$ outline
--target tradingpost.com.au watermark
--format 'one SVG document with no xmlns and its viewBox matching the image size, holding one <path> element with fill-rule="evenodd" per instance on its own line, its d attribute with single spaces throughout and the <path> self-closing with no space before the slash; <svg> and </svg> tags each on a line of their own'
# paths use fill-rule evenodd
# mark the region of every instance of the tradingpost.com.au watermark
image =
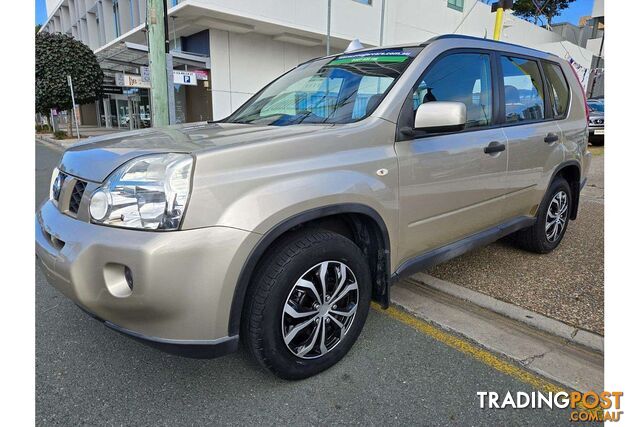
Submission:
<svg viewBox="0 0 640 427">
<path fill-rule="evenodd" d="M 605 391 L 598 393 L 591 391 L 585 393 L 577 392 L 517 392 L 513 394 L 509 392 L 502 394 L 491 391 L 480 391 L 476 393 L 479 398 L 480 409 L 499 409 L 509 408 L 520 409 L 525 408 L 536 409 L 555 408 L 562 409 L 571 408 L 570 421 L 611 421 L 618 422 L 623 413 L 620 409 L 621 398 L 624 393 L 617 391 L 611 392 Z"/>
</svg>

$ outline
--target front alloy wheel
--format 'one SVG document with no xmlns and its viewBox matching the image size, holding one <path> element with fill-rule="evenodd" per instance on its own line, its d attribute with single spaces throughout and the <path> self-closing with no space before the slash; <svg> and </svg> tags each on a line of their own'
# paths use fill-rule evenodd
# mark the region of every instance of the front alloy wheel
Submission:
<svg viewBox="0 0 640 427">
<path fill-rule="evenodd" d="M 255 273 L 247 295 L 243 317 L 241 337 L 256 360 L 264 367 L 284 379 L 302 379 L 316 374 L 334 365 L 348 352 L 360 333 L 367 317 L 372 293 L 371 277 L 368 263 L 361 249 L 351 240 L 339 234 L 321 229 L 302 229 L 282 237 L 268 252 Z"/>
<path fill-rule="evenodd" d="M 345 336 L 352 324 L 358 307 L 358 284 L 352 271 L 346 264 L 338 261 L 325 261 L 317 264 L 306 272 L 297 280 L 286 301 L 282 313 L 282 337 L 288 349 L 296 356 L 305 359 L 313 359 L 324 355 L 336 347 Z"/>
</svg>

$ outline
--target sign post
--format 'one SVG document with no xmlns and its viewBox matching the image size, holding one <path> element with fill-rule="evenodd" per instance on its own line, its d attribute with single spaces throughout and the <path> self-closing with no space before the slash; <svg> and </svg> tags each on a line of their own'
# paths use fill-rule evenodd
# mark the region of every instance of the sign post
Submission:
<svg viewBox="0 0 640 427">
<path fill-rule="evenodd" d="M 152 121 L 153 126 L 165 126 L 169 125 L 167 59 L 168 47 L 166 44 L 165 23 L 166 18 L 165 3 L 163 0 L 147 0 L 148 19 L 147 19 L 149 47 L 149 62 L 151 85 Z"/>
<path fill-rule="evenodd" d="M 496 13 L 494 28 L 493 39 L 496 40 L 500 40 L 501 36 L 502 29 L 503 23 L 503 14 L 504 10 L 512 9 L 513 5 L 513 0 L 500 0 L 491 4 L 491 11 Z"/>
<path fill-rule="evenodd" d="M 76 131 L 77 135 L 77 139 L 80 140 L 80 138 L 78 122 L 76 115 L 76 107 L 74 93 L 73 87 L 72 78 L 69 74 L 67 77 L 68 84 L 70 88 L 72 101 L 72 108 L 73 114 L 72 118 L 75 123 Z"/>
</svg>

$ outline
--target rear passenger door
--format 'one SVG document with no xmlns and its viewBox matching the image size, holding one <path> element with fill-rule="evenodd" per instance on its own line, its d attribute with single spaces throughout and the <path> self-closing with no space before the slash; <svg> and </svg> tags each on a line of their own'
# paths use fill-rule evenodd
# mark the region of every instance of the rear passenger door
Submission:
<svg viewBox="0 0 640 427">
<path fill-rule="evenodd" d="M 493 52 L 466 49 L 446 52 L 431 63 L 406 99 L 398 124 L 400 132 L 395 145 L 399 161 L 400 223 L 400 236 L 399 257 L 403 261 L 428 250 L 437 248 L 498 224 L 502 218 L 507 171 L 506 140 L 500 127 L 495 121 L 498 96 Z M 453 101 L 465 103 L 467 112 L 465 127 L 462 131 L 434 133 L 413 129 L 415 112 L 421 104 L 434 101 Z M 402 129 L 409 129 L 403 135 Z"/>
<path fill-rule="evenodd" d="M 551 102 L 540 61 L 535 58 L 507 53 L 501 53 L 498 58 L 500 87 L 502 103 L 500 112 L 504 133 L 507 139 L 508 149 L 507 193 L 505 207 L 505 219 L 535 214 L 547 187 L 548 182 L 557 165 L 564 160 L 561 131 L 555 120 Z"/>
</svg>

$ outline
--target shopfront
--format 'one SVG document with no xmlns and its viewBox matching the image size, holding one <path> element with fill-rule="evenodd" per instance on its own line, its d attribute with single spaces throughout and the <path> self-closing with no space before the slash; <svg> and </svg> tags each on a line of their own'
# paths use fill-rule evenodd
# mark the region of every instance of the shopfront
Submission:
<svg viewBox="0 0 640 427">
<path fill-rule="evenodd" d="M 150 71 L 148 65 L 148 49 L 145 45 L 123 42 L 98 51 L 96 55 L 105 75 L 105 82 L 103 88 L 103 100 L 96 103 L 96 110 L 99 126 L 108 128 L 135 129 L 150 127 L 153 107 L 150 92 L 151 86 Z M 173 96 L 169 96 L 171 122 L 176 124 L 183 123 L 213 120 L 212 107 L 210 61 L 207 31 L 206 36 L 182 41 L 172 53 L 173 61 Z M 187 52 L 180 50 L 181 46 L 191 46 L 197 52 Z M 199 39 L 207 40 L 206 46 L 201 46 L 196 43 Z"/>
<path fill-rule="evenodd" d="M 149 88 L 144 88 L 109 86 L 103 86 L 104 93 L 103 99 L 96 104 L 99 110 L 100 127 L 134 129 L 146 128 L 151 126 L 151 110 Z"/>
</svg>

